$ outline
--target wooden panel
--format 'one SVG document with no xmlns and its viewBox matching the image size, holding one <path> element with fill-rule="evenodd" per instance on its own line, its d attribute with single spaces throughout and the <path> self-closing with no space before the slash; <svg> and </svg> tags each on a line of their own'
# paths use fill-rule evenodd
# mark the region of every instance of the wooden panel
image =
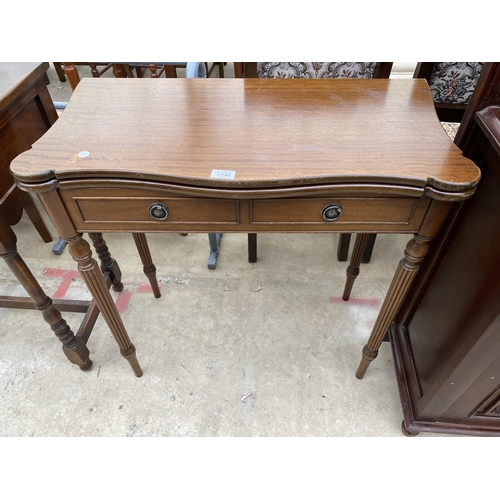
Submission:
<svg viewBox="0 0 500 500">
<path fill-rule="evenodd" d="M 29 62 L 24 62 L 20 63 L 0 63 L 0 112 L 9 106 L 28 88 L 41 79 L 44 86 L 43 76 L 49 67 L 49 63 Z"/>
<path fill-rule="evenodd" d="M 85 222 L 111 221 L 122 222 L 144 222 L 159 223 L 150 216 L 148 209 L 151 204 L 160 203 L 166 205 L 170 212 L 168 218 L 161 223 L 192 222 L 211 222 L 216 223 L 220 222 L 237 223 L 238 218 L 237 201 L 229 200 L 197 199 L 153 197 L 149 198 L 136 198 L 132 199 L 126 198 L 74 198 Z"/>
<path fill-rule="evenodd" d="M 453 242 L 448 250 L 447 255 L 435 272 L 433 279 L 407 327 L 408 334 L 421 388 L 424 395 L 438 381 L 442 374 L 443 367 L 450 363 L 463 344 L 478 338 L 487 326 L 500 311 L 500 302 L 498 294 L 498 283 L 500 283 L 500 266 L 491 266 L 497 259 L 500 252 L 500 233 L 493 229 L 500 213 L 500 183 L 490 174 L 485 174 L 476 194 L 471 200 Z"/>
<path fill-rule="evenodd" d="M 11 161 L 19 154 L 30 149 L 33 143 L 37 140 L 48 130 L 49 126 L 46 122 L 40 108 L 35 98 L 13 112 L 12 111 L 0 113 L 0 121 L 5 121 L 4 126 L 0 128 L 0 137 L 1 141 L 0 156 L 0 167 L 2 170 L 0 177 L 0 196 L 4 194 L 10 186 L 14 183 L 14 179 L 10 173 L 9 168 Z M 3 120 L 5 114 L 6 119 Z"/>
<path fill-rule="evenodd" d="M 292 232 L 329 231 L 404 232 L 411 233 L 419 228 L 431 201 L 428 197 L 418 198 L 297 198 L 250 200 L 218 199 L 168 195 L 160 192 L 156 195 L 145 190 L 109 189 L 100 189 L 100 196 L 90 196 L 92 190 L 86 189 L 61 190 L 61 196 L 76 229 L 80 231 L 94 231 L 99 227 L 107 231 L 179 231 L 184 225 L 187 231 L 208 231 L 217 223 L 224 232 L 272 232 L 281 231 Z M 343 208 L 342 216 L 336 221 L 327 221 L 322 218 L 322 208 L 333 203 L 341 204 Z M 168 207 L 169 217 L 162 221 L 154 220 L 147 210 L 153 203 L 162 203 Z"/>
<path fill-rule="evenodd" d="M 405 428 L 413 433 L 421 431 L 457 433 L 471 435 L 500 435 L 500 388 L 499 384 L 500 362 L 500 268 L 498 264 L 500 241 L 498 226 L 500 219 L 500 131 L 498 125 L 500 117 L 500 64 L 488 63 L 483 71 L 473 99 L 467 111 L 456 139 L 464 151 L 464 156 L 469 157 L 481 168 L 482 178 L 474 197 L 452 211 L 441 232 L 441 236 L 434 242 L 417 278 L 412 286 L 391 330 L 391 343 L 394 349 L 396 370 L 404 417 Z"/>
<path fill-rule="evenodd" d="M 405 198 L 321 198 L 305 199 L 296 198 L 290 199 L 257 200 L 252 202 L 251 222 L 271 224 L 275 223 L 292 222 L 296 224 L 308 223 L 329 224 L 341 225 L 347 223 L 356 222 L 365 223 L 376 222 L 380 223 L 409 224 L 415 212 L 419 199 Z M 331 222 L 325 221 L 322 216 L 322 211 L 324 207 L 331 204 L 340 204 L 343 210 L 339 218 Z M 421 221 L 423 214 L 421 209 L 418 214 Z"/>
<path fill-rule="evenodd" d="M 16 224 L 21 218 L 25 193 L 21 192 L 14 184 L 14 179 L 10 171 L 10 162 L 20 154 L 30 149 L 33 143 L 46 133 L 58 117 L 43 79 L 44 73 L 48 67 L 48 63 L 0 63 L 0 197 L 1 209 L 10 225 Z"/>
<path fill-rule="evenodd" d="M 112 198 L 78 197 L 73 198 L 75 204 L 78 209 L 81 218 L 80 222 L 88 223 L 99 222 L 115 222 L 119 223 L 138 222 L 154 225 L 161 224 L 192 223 L 238 223 L 238 202 L 234 200 L 228 200 L 160 197 L 143 197 L 139 198 L 117 197 Z M 154 219 L 149 213 L 148 208 L 154 203 L 162 203 L 168 208 L 169 212 L 167 219 L 160 221 Z"/>
</svg>

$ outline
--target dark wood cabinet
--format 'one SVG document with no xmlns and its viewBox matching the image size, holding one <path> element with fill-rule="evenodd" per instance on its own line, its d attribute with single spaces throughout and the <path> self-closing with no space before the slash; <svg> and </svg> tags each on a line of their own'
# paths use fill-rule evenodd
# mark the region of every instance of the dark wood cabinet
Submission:
<svg viewBox="0 0 500 500">
<path fill-rule="evenodd" d="M 12 160 L 32 146 L 57 121 L 57 113 L 45 83 L 44 77 L 46 71 L 49 67 L 49 63 L 30 63 L 0 63 L 0 210 L 10 226 L 17 224 L 21 218 L 24 208 L 42 238 L 46 243 L 52 241 L 52 237 L 30 196 L 16 186 L 9 168 Z"/>
<path fill-rule="evenodd" d="M 452 209 L 438 238 L 430 244 L 428 259 L 423 264 L 390 331 L 404 416 L 403 432 L 410 435 L 425 431 L 473 435 L 500 435 L 500 266 L 498 261 L 500 252 L 500 106 L 490 105 L 498 96 L 499 69 L 495 65 L 496 76 L 488 84 L 489 96 L 481 101 L 489 106 L 478 110 L 473 116 L 474 121 L 467 124 L 467 134 L 462 136 L 464 154 L 475 161 L 482 171 L 482 178 L 473 197 Z"/>
</svg>

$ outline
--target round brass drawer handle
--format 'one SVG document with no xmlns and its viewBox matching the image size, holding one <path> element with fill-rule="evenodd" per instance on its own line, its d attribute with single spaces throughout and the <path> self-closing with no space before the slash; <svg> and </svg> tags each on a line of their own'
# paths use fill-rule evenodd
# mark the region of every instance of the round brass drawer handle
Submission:
<svg viewBox="0 0 500 500">
<path fill-rule="evenodd" d="M 334 221 L 338 219 L 342 214 L 343 210 L 342 206 L 339 204 L 331 204 L 326 206 L 322 209 L 321 214 L 322 218 L 327 221 Z"/>
<path fill-rule="evenodd" d="M 168 207 L 161 203 L 154 203 L 150 205 L 148 209 L 149 213 L 153 219 L 158 220 L 166 220 L 169 215 L 169 211 Z"/>
</svg>

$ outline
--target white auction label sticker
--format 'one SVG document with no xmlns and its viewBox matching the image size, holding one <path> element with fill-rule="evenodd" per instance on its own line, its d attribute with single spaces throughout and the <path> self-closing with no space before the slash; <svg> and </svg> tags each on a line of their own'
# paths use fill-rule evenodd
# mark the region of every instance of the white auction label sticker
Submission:
<svg viewBox="0 0 500 500">
<path fill-rule="evenodd" d="M 235 177 L 236 172 L 234 171 L 222 170 L 218 170 L 214 169 L 211 173 L 211 178 L 230 179 L 234 179 Z"/>
</svg>

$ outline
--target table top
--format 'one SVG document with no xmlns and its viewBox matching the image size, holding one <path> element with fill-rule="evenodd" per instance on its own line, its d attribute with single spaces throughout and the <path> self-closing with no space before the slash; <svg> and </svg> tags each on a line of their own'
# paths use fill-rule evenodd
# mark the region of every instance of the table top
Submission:
<svg viewBox="0 0 500 500">
<path fill-rule="evenodd" d="M 39 79 L 49 68 L 49 63 L 33 62 L 16 62 L 12 63 L 0 62 L 0 112 L 24 91 L 32 83 Z"/>
<path fill-rule="evenodd" d="M 22 182 L 35 184 L 55 178 L 60 180 L 95 177 L 149 179 L 187 185 L 237 189 L 367 182 L 403 186 L 430 187 L 443 193 L 459 193 L 468 191 L 479 182 L 480 171 L 450 140 L 437 119 L 428 85 L 423 79 L 324 80 L 224 79 L 86 79 L 81 80 L 61 118 L 29 151 L 19 156 L 10 166 L 15 177 Z M 213 178 L 213 170 L 233 171 L 234 179 Z"/>
</svg>

